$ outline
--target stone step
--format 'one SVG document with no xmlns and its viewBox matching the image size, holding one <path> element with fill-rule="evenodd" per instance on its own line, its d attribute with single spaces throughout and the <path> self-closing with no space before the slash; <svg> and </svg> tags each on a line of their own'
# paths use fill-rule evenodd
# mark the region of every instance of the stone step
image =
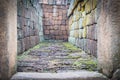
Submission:
<svg viewBox="0 0 120 80">
<path fill-rule="evenodd" d="M 57 73 L 44 73 L 30 72 L 19 72 L 14 75 L 11 79 L 12 80 L 108 80 L 105 76 L 101 74 L 96 72 L 82 71 L 77 71 L 73 72 L 69 72 Z"/>
</svg>

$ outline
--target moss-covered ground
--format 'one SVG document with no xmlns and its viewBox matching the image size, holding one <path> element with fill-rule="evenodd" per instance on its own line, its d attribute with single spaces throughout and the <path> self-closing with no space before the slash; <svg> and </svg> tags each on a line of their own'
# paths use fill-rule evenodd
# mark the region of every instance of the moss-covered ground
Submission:
<svg viewBox="0 0 120 80">
<path fill-rule="evenodd" d="M 40 43 L 34 47 L 32 48 L 27 51 L 26 51 L 20 55 L 18 55 L 18 71 L 22 71 L 27 72 L 31 71 L 38 72 L 57 72 L 66 71 L 73 70 L 71 71 L 82 70 L 86 70 L 93 71 L 97 70 L 97 61 L 95 57 L 93 56 L 91 56 L 86 53 L 79 48 L 75 46 L 70 43 L 66 42 L 42 42 Z"/>
</svg>

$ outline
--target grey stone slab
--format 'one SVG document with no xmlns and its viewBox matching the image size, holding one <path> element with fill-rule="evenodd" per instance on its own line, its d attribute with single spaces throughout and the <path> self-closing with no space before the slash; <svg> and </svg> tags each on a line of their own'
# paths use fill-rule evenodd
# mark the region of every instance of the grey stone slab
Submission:
<svg viewBox="0 0 120 80">
<path fill-rule="evenodd" d="M 30 73 L 23 72 L 19 72 L 14 75 L 11 79 L 12 80 L 108 80 L 105 76 L 99 73 L 95 72 L 82 71 L 80 72 L 67 72 L 63 73 L 65 72 L 61 73 L 36 73 L 34 72 L 35 73 L 28 72 Z"/>
</svg>

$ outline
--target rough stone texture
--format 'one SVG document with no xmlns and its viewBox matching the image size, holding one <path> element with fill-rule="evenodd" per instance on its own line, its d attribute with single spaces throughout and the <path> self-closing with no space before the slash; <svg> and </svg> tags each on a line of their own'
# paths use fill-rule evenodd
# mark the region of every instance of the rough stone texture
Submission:
<svg viewBox="0 0 120 80">
<path fill-rule="evenodd" d="M 16 0 L 0 0 L 0 80 L 9 80 L 10 77 L 14 74 L 16 69 L 15 70 L 16 62 L 17 46 L 17 26 L 16 28 L 17 24 L 17 5 L 16 7 L 17 3 Z"/>
<path fill-rule="evenodd" d="M 69 21 L 69 42 L 70 42 L 84 50 L 86 52 L 92 55 L 97 56 L 97 28 L 96 24 L 98 24 L 95 22 L 98 22 L 94 19 L 96 19 L 95 13 L 96 15 L 96 8 L 97 4 L 95 3 L 98 1 L 94 0 L 85 0 L 81 2 L 80 0 L 72 0 L 71 4 L 68 11 Z"/>
<path fill-rule="evenodd" d="M 68 23 L 67 14 L 68 4 L 67 6 L 65 2 L 64 1 L 66 0 L 56 0 L 56 1 L 55 5 L 53 0 L 52 1 L 45 4 L 45 3 L 42 4 L 43 12 L 43 20 L 44 32 L 44 36 L 45 40 L 60 40 L 67 41 L 68 39 Z"/>
<path fill-rule="evenodd" d="M 120 69 L 117 69 L 115 73 L 114 72 L 113 76 L 111 80 L 119 80 L 120 78 Z"/>
<path fill-rule="evenodd" d="M 17 5 L 18 9 L 17 13 L 18 12 L 17 20 L 18 20 L 17 28 L 18 40 L 18 54 L 19 54 L 25 51 L 39 43 L 41 41 L 43 41 L 43 31 L 42 18 L 43 14 L 42 13 L 42 9 L 40 3 L 39 5 L 39 0 L 18 0 Z"/>
<path fill-rule="evenodd" d="M 98 67 L 99 71 L 111 78 L 112 77 L 114 72 L 116 72 L 117 69 L 119 69 L 120 65 L 120 27 L 119 19 L 120 15 L 120 5 L 119 0 L 113 1 L 115 0 L 83 0 L 83 1 L 76 4 L 76 1 L 78 0 L 72 0 L 71 4 L 68 11 L 69 21 L 69 42 L 70 42 L 84 50 L 86 52 L 93 55 L 98 56 Z M 115 74 L 114 75 L 115 77 Z"/>
<path fill-rule="evenodd" d="M 67 42 L 63 43 L 64 42 L 51 42 L 47 43 L 49 42 L 45 42 L 43 43 L 43 42 L 38 45 L 36 45 L 41 47 L 37 49 L 29 50 L 31 51 L 27 53 L 22 55 L 19 55 L 18 58 L 17 71 L 20 72 L 36 72 L 45 73 L 49 72 L 53 73 L 66 72 L 70 71 L 85 70 L 96 71 L 97 69 L 97 67 L 96 58 L 92 57 L 87 54 L 83 51 L 80 51 L 82 50 L 78 48 L 69 43 L 69 44 Z M 72 48 L 74 48 L 73 50 L 66 47 L 65 44 L 69 45 L 72 45 L 71 49 Z M 41 45 L 44 44 L 42 45 L 44 46 L 40 46 Z"/>
<path fill-rule="evenodd" d="M 19 73 L 21 72 L 15 74 L 12 78 L 11 80 L 108 80 L 106 77 L 99 73 L 95 72 L 82 71 L 80 72 L 74 72 L 60 73 L 23 73 L 25 72 L 21 73 L 23 72 Z"/>
<path fill-rule="evenodd" d="M 120 65 L 119 66 L 120 62 L 120 21 L 119 23 L 120 17 L 120 1 L 118 0 L 103 0 L 99 1 L 99 3 L 100 6 L 98 6 L 99 15 L 100 15 L 98 19 L 98 29 L 99 27 L 98 32 L 98 56 L 99 66 L 98 66 L 101 72 L 108 76 L 108 77 L 112 77 L 113 72 L 115 72 Z M 102 10 L 99 10 L 100 9 Z"/>
</svg>

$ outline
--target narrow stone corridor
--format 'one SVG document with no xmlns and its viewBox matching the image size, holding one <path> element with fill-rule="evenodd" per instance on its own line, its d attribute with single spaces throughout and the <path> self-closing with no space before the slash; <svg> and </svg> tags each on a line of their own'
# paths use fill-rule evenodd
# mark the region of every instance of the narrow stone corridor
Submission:
<svg viewBox="0 0 120 80">
<path fill-rule="evenodd" d="M 25 53 L 19 56 L 18 57 L 18 72 L 42 72 L 40 73 L 49 72 L 55 73 L 64 72 L 72 71 L 85 70 L 89 70 L 91 71 L 96 70 L 97 67 L 96 60 L 94 57 L 91 57 L 87 54 L 78 48 L 67 42 L 43 42 L 45 43 L 40 43 L 40 44 L 36 46 L 32 49 Z"/>
<path fill-rule="evenodd" d="M 120 21 L 120 0 L 0 0 L 0 80 L 120 80 Z"/>
</svg>

